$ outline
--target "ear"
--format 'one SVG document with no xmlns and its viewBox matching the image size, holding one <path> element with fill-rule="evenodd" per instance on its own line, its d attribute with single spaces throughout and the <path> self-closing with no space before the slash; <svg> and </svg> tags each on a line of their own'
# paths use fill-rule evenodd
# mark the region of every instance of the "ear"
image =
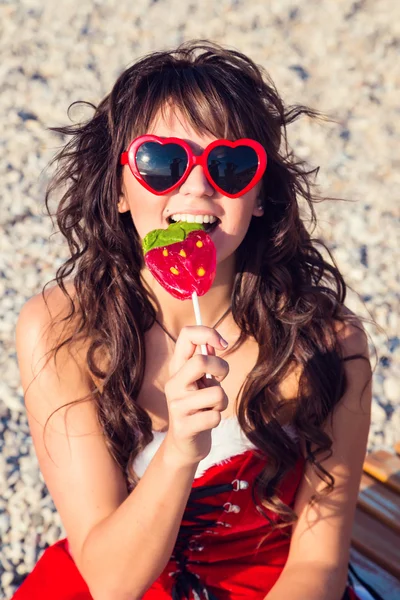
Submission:
<svg viewBox="0 0 400 600">
<path fill-rule="evenodd" d="M 255 188 L 256 192 L 256 200 L 255 198 L 254 205 L 252 215 L 257 217 L 261 217 L 264 213 L 263 202 L 262 196 L 263 188 L 262 181 L 261 181 L 259 182 L 258 182 Z"/>
<path fill-rule="evenodd" d="M 258 196 L 255 201 L 255 203 L 252 214 L 253 216 L 260 217 L 264 214 L 264 211 L 262 199 Z"/>
<path fill-rule="evenodd" d="M 119 212 L 122 213 L 126 212 L 130 210 L 129 205 L 124 195 L 122 193 L 119 197 L 119 201 L 117 205 L 118 209 Z"/>
</svg>

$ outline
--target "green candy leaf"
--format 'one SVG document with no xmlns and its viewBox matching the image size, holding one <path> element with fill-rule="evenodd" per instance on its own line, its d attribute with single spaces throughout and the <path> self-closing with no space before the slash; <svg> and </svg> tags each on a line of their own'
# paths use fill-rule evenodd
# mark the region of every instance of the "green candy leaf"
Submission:
<svg viewBox="0 0 400 600">
<path fill-rule="evenodd" d="M 184 241 L 190 232 L 201 229 L 204 230 L 203 224 L 199 223 L 178 222 L 174 222 L 169 225 L 167 229 L 157 229 L 150 232 L 143 238 L 142 246 L 144 254 L 155 248 L 169 245 L 175 243 Z"/>
</svg>

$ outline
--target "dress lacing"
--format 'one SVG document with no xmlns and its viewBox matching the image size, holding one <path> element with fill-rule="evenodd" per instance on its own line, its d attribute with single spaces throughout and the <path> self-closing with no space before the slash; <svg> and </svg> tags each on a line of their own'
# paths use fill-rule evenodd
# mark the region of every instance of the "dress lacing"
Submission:
<svg viewBox="0 0 400 600">
<path fill-rule="evenodd" d="M 177 570 L 169 572 L 169 576 L 175 578 L 171 593 L 173 600 L 189 599 L 192 591 L 195 600 L 219 600 L 206 586 L 200 576 L 188 570 L 187 564 L 197 562 L 189 560 L 186 551 L 191 550 L 202 551 L 204 547 L 199 544 L 195 538 L 204 533 L 216 534 L 215 528 L 219 526 L 231 527 L 231 525 L 217 519 L 203 517 L 216 511 L 240 512 L 240 506 L 227 502 L 217 505 L 209 505 L 199 501 L 208 496 L 213 496 L 224 493 L 246 489 L 249 485 L 248 481 L 235 479 L 231 482 L 224 484 L 208 485 L 200 486 L 192 490 L 185 511 L 183 519 L 171 558 L 177 563 Z"/>
</svg>

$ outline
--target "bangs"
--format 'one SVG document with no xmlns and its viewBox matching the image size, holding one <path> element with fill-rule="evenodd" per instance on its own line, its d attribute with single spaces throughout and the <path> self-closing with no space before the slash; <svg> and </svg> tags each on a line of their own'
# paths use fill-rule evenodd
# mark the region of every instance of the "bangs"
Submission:
<svg viewBox="0 0 400 600">
<path fill-rule="evenodd" d="M 179 110 L 191 126 L 199 135 L 210 134 L 216 137 L 234 140 L 249 136 L 245 129 L 245 125 L 248 120 L 248 115 L 245 106 L 232 101 L 232 92 L 227 89 L 226 82 L 215 77 L 215 72 L 208 69 L 204 66 L 190 66 L 178 68 L 167 68 L 153 74 L 142 83 L 137 93 L 137 103 L 134 121 L 138 125 L 134 129 L 134 136 L 142 135 L 148 131 L 158 117 L 168 120 L 168 110 Z"/>
</svg>

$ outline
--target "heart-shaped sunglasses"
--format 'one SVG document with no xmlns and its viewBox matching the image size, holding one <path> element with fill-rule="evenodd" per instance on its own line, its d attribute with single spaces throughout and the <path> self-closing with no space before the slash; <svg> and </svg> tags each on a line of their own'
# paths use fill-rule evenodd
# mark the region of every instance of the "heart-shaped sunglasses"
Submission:
<svg viewBox="0 0 400 600">
<path fill-rule="evenodd" d="M 190 145 L 182 139 L 174 137 L 164 138 L 149 134 L 140 136 L 132 141 L 127 150 L 121 154 L 121 165 L 128 164 L 133 175 L 141 185 L 154 194 L 159 195 L 167 194 L 179 186 L 184 182 L 194 165 L 201 165 L 208 180 L 213 187 L 224 195 L 233 198 L 243 195 L 255 186 L 264 174 L 267 164 L 267 155 L 263 146 L 257 141 L 246 138 L 240 139 L 234 142 L 226 139 L 219 139 L 212 142 L 205 148 L 201 155 L 194 155 Z"/>
</svg>

